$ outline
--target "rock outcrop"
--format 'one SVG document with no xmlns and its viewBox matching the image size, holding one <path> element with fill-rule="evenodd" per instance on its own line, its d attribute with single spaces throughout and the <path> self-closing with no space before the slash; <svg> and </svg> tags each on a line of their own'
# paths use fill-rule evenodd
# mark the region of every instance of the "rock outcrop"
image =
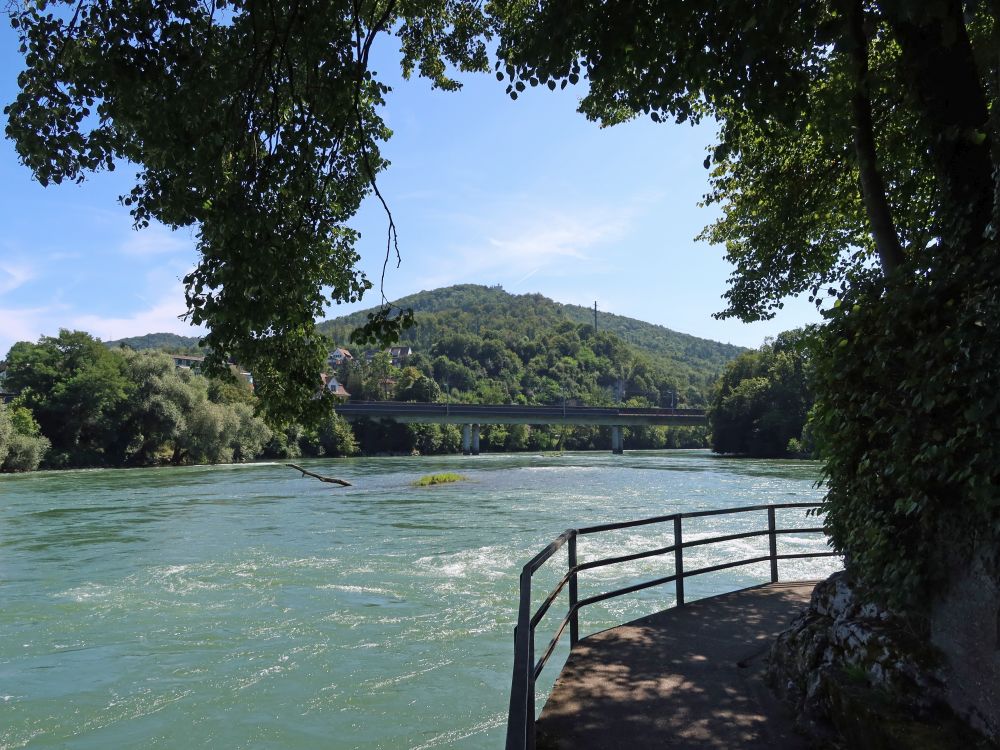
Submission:
<svg viewBox="0 0 1000 750">
<path fill-rule="evenodd" d="M 796 708 L 799 726 L 822 747 L 864 750 L 950 750 L 997 747 L 982 734 L 972 729 L 968 717 L 959 718 L 949 706 L 948 671 L 939 652 L 886 610 L 860 600 L 844 571 L 817 585 L 809 606 L 776 641 L 771 650 L 767 677 L 773 689 Z"/>
</svg>

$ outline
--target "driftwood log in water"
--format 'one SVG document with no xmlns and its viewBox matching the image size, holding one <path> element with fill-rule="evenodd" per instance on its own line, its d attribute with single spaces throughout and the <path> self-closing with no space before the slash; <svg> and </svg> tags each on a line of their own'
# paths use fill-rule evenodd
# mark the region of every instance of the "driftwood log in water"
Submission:
<svg viewBox="0 0 1000 750">
<path fill-rule="evenodd" d="M 326 477 L 307 470 L 295 464 L 289 463 L 287 466 L 301 471 L 304 476 L 307 475 L 323 482 L 332 483 L 343 486 L 352 486 L 351 483 L 338 479 L 330 477 Z"/>
</svg>

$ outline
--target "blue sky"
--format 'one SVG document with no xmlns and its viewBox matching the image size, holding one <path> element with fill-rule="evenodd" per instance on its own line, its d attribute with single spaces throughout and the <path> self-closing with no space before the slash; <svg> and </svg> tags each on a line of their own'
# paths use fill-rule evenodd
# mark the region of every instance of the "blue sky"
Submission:
<svg viewBox="0 0 1000 750">
<path fill-rule="evenodd" d="M 461 93 L 435 92 L 425 80 L 402 81 L 386 48 L 374 68 L 393 88 L 382 116 L 395 134 L 383 149 L 392 164 L 378 181 L 399 229 L 402 266 L 391 264 L 384 288 L 389 299 L 456 283 L 500 284 L 511 293 L 541 293 L 553 299 L 641 319 L 701 337 L 752 347 L 780 331 L 820 319 L 806 299 L 790 301 L 776 320 L 754 324 L 714 320 L 731 271 L 720 249 L 692 239 L 717 214 L 696 205 L 708 187 L 703 161 L 714 128 L 637 121 L 603 130 L 575 111 L 582 89 L 570 87 L 560 93 L 531 88 L 513 103 L 492 76 L 467 76 Z M 178 318 L 184 311 L 181 277 L 197 262 L 192 234 L 153 227 L 137 232 L 116 197 L 132 187 L 129 165 L 91 177 L 84 185 L 39 186 L 19 163 L 11 144 L 3 139 L 0 156 L 0 357 L 16 342 L 56 334 L 60 327 L 85 330 L 105 340 L 165 330 L 193 336 L 199 333 Z M 377 285 L 385 250 L 386 221 L 380 205 L 370 199 L 352 223 L 361 233 L 362 267 Z M 0 100 L 13 99 L 20 62 L 15 35 L 4 20 L 0 25 Z M 376 287 L 360 304 L 331 307 L 330 317 L 375 305 L 379 299 Z"/>
</svg>

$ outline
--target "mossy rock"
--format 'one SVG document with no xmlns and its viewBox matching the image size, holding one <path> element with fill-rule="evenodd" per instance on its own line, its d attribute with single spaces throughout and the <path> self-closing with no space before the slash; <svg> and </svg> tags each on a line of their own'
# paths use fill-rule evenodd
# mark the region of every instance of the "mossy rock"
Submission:
<svg viewBox="0 0 1000 750">
<path fill-rule="evenodd" d="M 830 720 L 844 740 L 844 747 L 853 750 L 985 750 L 997 746 L 970 728 L 944 706 L 929 711 L 923 710 L 900 698 L 862 683 L 856 675 L 838 671 L 827 679 L 824 688 L 828 702 Z"/>
</svg>

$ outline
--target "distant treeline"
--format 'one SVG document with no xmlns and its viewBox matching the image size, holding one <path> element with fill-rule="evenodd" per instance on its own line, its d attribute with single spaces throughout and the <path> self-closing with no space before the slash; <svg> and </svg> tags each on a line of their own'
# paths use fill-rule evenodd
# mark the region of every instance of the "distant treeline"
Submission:
<svg viewBox="0 0 1000 750">
<path fill-rule="evenodd" d="M 7 472 L 40 468 L 138 466 L 245 461 L 258 459 L 388 453 L 449 453 L 461 450 L 461 433 L 457 426 L 382 423 L 366 421 L 350 424 L 333 414 L 318 425 L 268 424 L 259 416 L 251 386 L 237 375 L 210 378 L 176 366 L 172 358 L 163 352 L 108 347 L 86 333 L 61 331 L 58 336 L 14 344 L 3 365 L 3 389 L 17 398 L 0 408 L 0 467 Z M 654 362 L 609 332 L 594 333 L 592 327 L 561 321 L 555 328 L 539 332 L 533 340 L 506 341 L 496 334 L 453 333 L 395 368 L 386 353 L 347 361 L 336 374 L 355 397 L 380 400 L 553 404 L 567 400 L 596 406 L 622 400 L 633 406 L 704 403 L 705 393 L 679 383 Z M 511 425 L 483 426 L 481 449 L 497 451 L 610 448 L 609 428 Z M 629 448 L 707 447 L 709 433 L 703 428 L 626 428 L 625 443 Z"/>
<path fill-rule="evenodd" d="M 170 356 L 159 352 L 108 348 L 86 333 L 63 331 L 56 337 L 44 337 L 37 343 L 19 342 L 12 347 L 5 362 L 4 389 L 18 396 L 2 410 L 8 419 L 18 415 L 19 428 L 10 433 L 35 439 L 38 450 L 9 467 L 15 443 L 8 443 L 5 469 L 57 468 L 229 462 L 251 460 L 272 451 L 280 454 L 284 434 L 276 432 L 255 414 L 254 398 L 249 383 L 235 376 L 228 379 L 202 377 L 186 369 L 178 369 Z M 303 440 L 322 444 L 322 436 L 309 434 Z M 0 456 L 6 451 L 0 438 Z"/>
</svg>

